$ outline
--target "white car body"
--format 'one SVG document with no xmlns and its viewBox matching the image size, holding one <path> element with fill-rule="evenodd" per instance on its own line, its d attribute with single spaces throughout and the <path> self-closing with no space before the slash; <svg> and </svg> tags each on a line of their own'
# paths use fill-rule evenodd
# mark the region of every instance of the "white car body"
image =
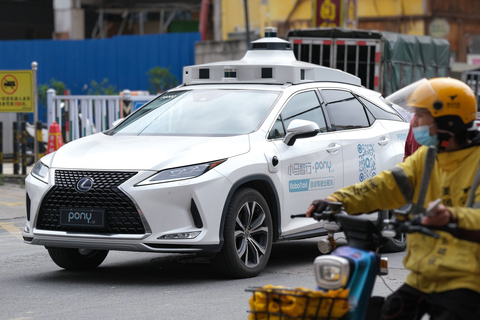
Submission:
<svg viewBox="0 0 480 320">
<path fill-rule="evenodd" d="M 278 94 L 272 106 L 252 132 L 228 135 L 127 135 L 99 133 L 68 143 L 57 151 L 42 158 L 37 170 L 48 170 L 43 178 L 37 174 L 30 174 L 26 179 L 28 216 L 23 233 L 25 242 L 55 249 L 121 250 L 153 252 L 190 252 L 213 255 L 224 250 L 226 218 L 232 199 L 240 189 L 248 187 L 259 192 L 267 203 L 272 226 L 265 246 L 256 244 L 245 230 L 241 237 L 258 250 L 256 259 L 262 263 L 250 263 L 241 256 L 244 247 L 236 246 L 240 266 L 231 267 L 229 274 L 235 277 L 253 276 L 261 272 L 267 261 L 272 242 L 326 235 L 323 225 L 311 219 L 291 219 L 290 215 L 305 213 L 312 200 L 324 198 L 337 189 L 370 178 L 402 161 L 405 141 L 409 125 L 375 92 L 356 84 L 322 81 L 301 81 L 292 84 L 278 83 L 220 81 L 197 81 L 187 78 L 186 84 L 169 91 L 163 97 L 177 93 L 223 90 L 228 93 L 241 90 L 269 92 Z M 332 118 L 327 110 L 326 93 L 354 94 L 398 120 L 370 119 L 367 127 L 362 128 L 322 132 L 310 137 L 300 137 L 291 145 L 287 145 L 285 137 L 269 138 L 277 119 L 291 99 L 302 93 L 318 97 L 328 127 L 332 125 Z M 68 226 L 59 222 L 59 210 L 100 208 L 104 213 L 104 227 Z M 160 183 L 146 184 L 146 180 L 164 170 L 220 161 L 225 161 L 199 176 Z M 314 127 L 318 128 L 315 123 L 299 119 L 294 123 L 299 131 Z M 82 193 L 79 182 L 84 177 L 91 178 L 80 183 L 94 183 L 92 189 Z M 108 185 L 111 178 L 120 181 L 113 193 Z M 90 197 L 89 192 L 99 192 L 88 202 L 81 197 Z M 192 76 L 196 66 L 185 68 Z M 75 219 L 64 211 L 64 219 Z M 344 73 L 334 70 L 340 80 Z M 128 118 L 112 130 L 128 122 Z M 110 212 L 119 211 L 113 218 Z M 225 63 L 211 65 L 224 67 Z M 347 79 L 356 78 L 348 74 Z"/>
</svg>

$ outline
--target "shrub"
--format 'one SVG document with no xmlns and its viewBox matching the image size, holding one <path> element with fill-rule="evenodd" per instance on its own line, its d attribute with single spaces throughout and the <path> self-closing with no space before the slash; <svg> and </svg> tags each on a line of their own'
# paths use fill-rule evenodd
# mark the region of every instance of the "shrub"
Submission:
<svg viewBox="0 0 480 320">
<path fill-rule="evenodd" d="M 169 68 L 163 68 L 158 66 L 151 69 L 146 73 L 149 78 L 149 82 L 151 85 L 149 88 L 150 93 L 154 94 L 161 93 L 171 88 L 177 86 L 178 82 L 177 78 L 171 73 Z"/>
</svg>

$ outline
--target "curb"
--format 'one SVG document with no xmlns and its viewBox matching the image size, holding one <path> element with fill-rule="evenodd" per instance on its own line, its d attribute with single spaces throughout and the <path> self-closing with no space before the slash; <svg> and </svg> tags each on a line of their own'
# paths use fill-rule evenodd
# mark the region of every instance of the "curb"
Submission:
<svg viewBox="0 0 480 320">
<path fill-rule="evenodd" d="M 6 183 L 14 183 L 23 186 L 25 185 L 25 180 L 27 176 L 28 175 L 24 175 L 4 174 L 0 174 L 0 185 L 4 185 Z"/>
</svg>

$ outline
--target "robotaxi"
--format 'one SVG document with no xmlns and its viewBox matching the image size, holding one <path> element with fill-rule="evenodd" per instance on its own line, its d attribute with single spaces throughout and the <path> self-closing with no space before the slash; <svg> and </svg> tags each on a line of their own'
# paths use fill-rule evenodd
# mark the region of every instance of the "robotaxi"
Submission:
<svg viewBox="0 0 480 320">
<path fill-rule="evenodd" d="M 273 35 L 253 42 L 251 48 L 241 60 L 184 67 L 183 84 L 166 92 L 142 107 L 109 130 L 73 141 L 39 160 L 25 182 L 27 197 L 27 220 L 23 232 L 24 243 L 45 246 L 54 262 L 64 269 L 90 269 L 99 266 L 111 250 L 169 253 L 193 253 L 210 258 L 213 266 L 230 277 L 240 278 L 256 276 L 265 269 L 274 242 L 326 235 L 323 224 L 310 219 L 290 219 L 291 214 L 304 213 L 313 199 L 325 197 L 338 188 L 365 180 L 402 161 L 405 141 L 409 125 L 379 93 L 363 87 L 359 78 L 342 71 L 297 61 L 292 50 L 292 44 Z"/>
</svg>

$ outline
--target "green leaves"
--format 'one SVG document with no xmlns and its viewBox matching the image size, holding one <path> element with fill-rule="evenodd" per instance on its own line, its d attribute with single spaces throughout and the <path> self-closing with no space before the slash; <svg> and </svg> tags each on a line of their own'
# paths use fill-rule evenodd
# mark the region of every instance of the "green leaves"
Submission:
<svg viewBox="0 0 480 320">
<path fill-rule="evenodd" d="M 91 82 L 90 87 L 88 90 L 88 95 L 117 95 L 119 92 L 116 85 L 114 85 L 108 84 L 108 79 L 104 78 L 102 82 L 98 83 L 97 81 L 93 80 Z"/>
<path fill-rule="evenodd" d="M 177 78 L 170 73 L 170 68 L 163 68 L 158 66 L 151 69 L 146 73 L 149 78 L 149 82 L 151 85 L 149 88 L 150 93 L 155 94 L 163 92 L 171 88 L 177 86 L 178 82 Z"/>
<path fill-rule="evenodd" d="M 147 74 L 150 85 L 149 90 L 152 94 L 160 93 L 178 85 L 178 79 L 171 73 L 169 68 L 163 68 L 158 66 L 149 70 Z M 100 83 L 95 80 L 91 80 L 87 93 L 89 95 L 115 95 L 119 94 L 119 90 L 117 89 L 117 85 L 108 84 L 108 78 L 104 78 Z M 56 95 L 64 95 L 66 90 L 68 90 L 65 84 L 61 81 L 57 81 L 56 79 L 52 78 L 49 83 L 38 85 L 38 90 L 39 102 L 46 107 L 47 103 L 47 90 L 52 88 L 56 91 Z"/>
<path fill-rule="evenodd" d="M 66 90 L 67 90 L 65 83 L 61 81 L 57 81 L 56 79 L 52 78 L 49 83 L 42 84 L 38 85 L 37 92 L 38 90 L 38 97 L 39 101 L 42 105 L 46 107 L 47 105 L 47 90 L 51 88 L 52 88 L 56 91 L 56 95 L 64 95 L 65 91 Z"/>
</svg>

